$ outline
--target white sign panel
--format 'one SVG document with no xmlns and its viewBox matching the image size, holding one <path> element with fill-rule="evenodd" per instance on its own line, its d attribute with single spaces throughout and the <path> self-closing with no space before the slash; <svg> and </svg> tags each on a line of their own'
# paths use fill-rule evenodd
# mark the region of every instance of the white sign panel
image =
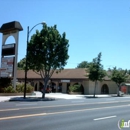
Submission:
<svg viewBox="0 0 130 130">
<path fill-rule="evenodd" d="M 61 82 L 66 82 L 67 83 L 71 81 L 69 80 L 61 80 Z"/>
<path fill-rule="evenodd" d="M 1 47 L 4 49 L 7 48 L 5 49 L 9 48 L 12 48 L 16 45 L 12 44 L 8 44 Z"/>
<path fill-rule="evenodd" d="M 0 73 L 1 77 L 12 77 L 13 75 L 13 68 L 14 64 L 13 66 L 14 62 L 14 57 L 5 57 L 1 59 L 1 66 Z"/>
</svg>

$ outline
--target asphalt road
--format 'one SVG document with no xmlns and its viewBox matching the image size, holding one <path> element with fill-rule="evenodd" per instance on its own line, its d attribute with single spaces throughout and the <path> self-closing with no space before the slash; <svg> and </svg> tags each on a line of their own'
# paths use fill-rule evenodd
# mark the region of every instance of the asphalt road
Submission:
<svg viewBox="0 0 130 130">
<path fill-rule="evenodd" d="M 119 130 L 118 125 L 118 121 L 124 119 L 126 123 L 130 118 L 130 98 L 117 98 L 112 97 L 114 98 L 101 98 L 91 99 L 69 100 L 61 100 L 51 101 L 29 102 L 1 102 L 0 105 L 0 130 Z M 128 128 L 122 128 L 125 129 L 130 129 L 130 127 Z"/>
</svg>

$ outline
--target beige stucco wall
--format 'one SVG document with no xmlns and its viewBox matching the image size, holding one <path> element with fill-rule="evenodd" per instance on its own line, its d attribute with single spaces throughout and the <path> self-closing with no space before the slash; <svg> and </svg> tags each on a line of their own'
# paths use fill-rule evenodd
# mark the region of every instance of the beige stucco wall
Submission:
<svg viewBox="0 0 130 130">
<path fill-rule="evenodd" d="M 62 83 L 62 93 L 66 93 L 67 88 L 67 84 L 66 83 Z"/>
<path fill-rule="evenodd" d="M 107 85 L 109 89 L 109 94 L 116 94 L 117 92 L 117 86 L 115 82 L 111 81 L 102 81 L 101 84 L 102 87 L 104 85 L 102 84 L 107 84 Z"/>
<path fill-rule="evenodd" d="M 83 81 L 82 84 L 84 88 L 84 94 L 89 94 L 89 81 Z"/>
<path fill-rule="evenodd" d="M 117 84 L 116 86 L 115 82 L 111 81 L 105 81 L 99 82 L 98 80 L 96 90 L 96 94 L 101 94 L 101 88 L 104 84 L 108 84 L 107 85 L 109 89 L 109 94 L 116 94 L 117 92 Z M 94 92 L 95 82 L 93 82 L 90 80 L 85 80 L 81 82 L 79 82 L 78 83 L 83 85 L 84 89 L 84 94 L 87 94 L 85 95 L 90 94 L 94 94 Z M 67 93 L 67 83 L 66 82 L 62 82 L 62 93 Z M 39 86 L 39 81 L 34 81 L 34 87 L 37 82 L 37 89 L 38 91 L 40 87 Z M 57 85 L 55 86 L 58 87 L 59 83 L 60 82 L 53 82 Z M 78 82 L 71 82 L 70 81 L 70 85 L 72 85 Z M 41 80 L 40 82 L 44 84 Z"/>
<path fill-rule="evenodd" d="M 95 82 L 92 82 L 90 79 L 89 81 L 89 94 L 94 94 Z M 101 92 L 101 84 L 98 80 L 97 82 L 96 89 L 95 93 L 98 94 L 102 93 Z"/>
<path fill-rule="evenodd" d="M 101 89 L 104 84 L 106 84 L 108 86 L 109 90 L 109 94 L 116 94 L 117 92 L 117 87 L 115 83 L 116 82 L 110 81 L 105 81 L 99 82 L 98 80 L 96 88 L 96 94 L 101 94 Z M 94 92 L 95 82 L 93 82 L 89 80 L 89 94 L 94 94 Z"/>
</svg>

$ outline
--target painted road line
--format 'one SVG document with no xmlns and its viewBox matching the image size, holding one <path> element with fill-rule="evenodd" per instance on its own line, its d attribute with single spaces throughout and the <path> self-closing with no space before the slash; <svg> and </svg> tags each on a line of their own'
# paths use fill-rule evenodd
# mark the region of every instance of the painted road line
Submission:
<svg viewBox="0 0 130 130">
<path fill-rule="evenodd" d="M 111 107 L 113 106 L 107 107 L 94 108 L 84 109 L 75 110 L 67 111 L 62 111 L 58 112 L 46 113 L 32 114 L 26 115 L 15 116 L 5 117 L 0 118 L 0 120 L 7 120 L 12 119 L 25 118 L 30 117 L 43 116 L 51 115 L 60 114 L 72 113 L 79 112 L 90 111 L 95 110 L 108 109 L 116 108 L 121 107 L 126 107 L 129 105 L 123 105 L 119 106 L 115 106 Z"/>
<path fill-rule="evenodd" d="M 104 117 L 93 119 L 95 121 L 107 119 L 118 117 L 115 115 L 113 116 Z"/>
<path fill-rule="evenodd" d="M 0 110 L 0 112 L 7 111 L 17 111 L 21 109 L 17 108 L 15 109 L 4 109 Z"/>
<path fill-rule="evenodd" d="M 39 113 L 41 114 L 36 114 L 24 115 L 16 116 L 4 117 L 0 118 L 0 120 L 7 120 L 12 119 L 25 118 L 29 117 L 42 116 L 46 115 L 46 113 Z"/>
</svg>

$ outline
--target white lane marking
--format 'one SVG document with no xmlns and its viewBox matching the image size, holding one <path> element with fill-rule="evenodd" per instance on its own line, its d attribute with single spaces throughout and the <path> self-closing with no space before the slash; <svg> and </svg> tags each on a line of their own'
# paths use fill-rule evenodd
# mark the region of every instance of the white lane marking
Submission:
<svg viewBox="0 0 130 130">
<path fill-rule="evenodd" d="M 19 109 L 15 108 L 17 109 L 4 109 L 0 110 L 0 112 L 3 111 L 12 111 L 21 110 L 18 108 Z"/>
<path fill-rule="evenodd" d="M 0 118 L 0 120 L 14 119 L 19 118 L 31 117 L 38 116 L 44 116 L 58 114 L 74 113 L 77 112 L 89 111 L 98 110 L 105 109 L 109 109 L 122 107 L 126 107 L 129 105 L 122 105 L 120 106 L 107 107 L 95 108 L 83 109 L 68 111 L 61 111 L 59 112 L 45 113 L 34 114 L 26 115 L 16 116 L 4 117 Z M 112 118 L 115 116 L 111 117 L 113 116 L 109 117 L 104 117 L 104 119 L 107 118 Z M 95 119 L 93 120 L 99 120 L 99 118 Z M 100 119 L 101 121 L 101 118 Z"/>
<path fill-rule="evenodd" d="M 33 105 L 37 105 L 37 103 L 27 104 L 28 103 L 24 104 L 16 104 L 16 106 L 28 106 Z"/>
<path fill-rule="evenodd" d="M 118 117 L 115 115 L 113 116 L 111 116 L 99 118 L 93 119 L 94 121 L 106 119 Z"/>
<path fill-rule="evenodd" d="M 81 102 L 85 102 L 83 101 L 72 101 L 72 103 Z"/>
</svg>

